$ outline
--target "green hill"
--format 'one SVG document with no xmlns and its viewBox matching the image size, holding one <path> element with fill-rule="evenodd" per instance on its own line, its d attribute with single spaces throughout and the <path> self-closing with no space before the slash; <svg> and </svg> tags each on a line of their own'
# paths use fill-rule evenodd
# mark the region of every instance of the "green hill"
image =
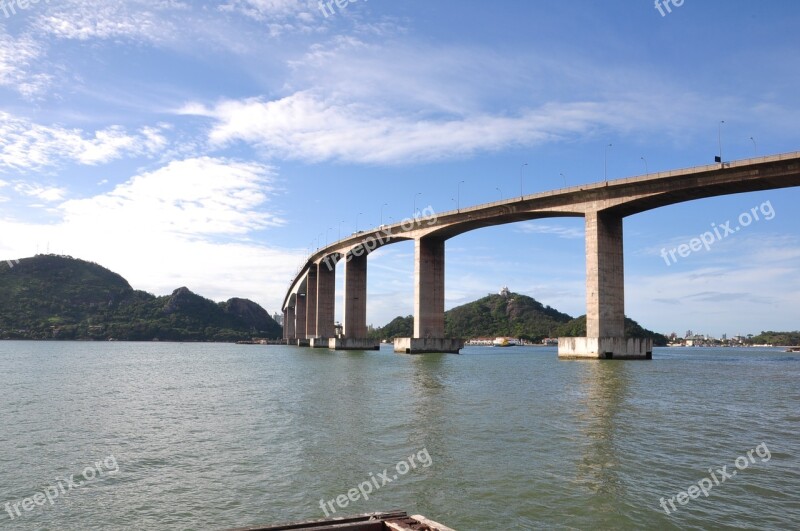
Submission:
<svg viewBox="0 0 800 531">
<path fill-rule="evenodd" d="M 450 310 L 445 313 L 445 329 L 447 337 L 488 337 L 505 336 L 536 340 L 551 337 L 559 326 L 571 320 L 571 316 L 544 305 L 532 298 L 521 294 L 511 293 L 506 296 L 494 294 Z"/>
<path fill-rule="evenodd" d="M 193 293 L 185 287 L 177 289 L 169 296 L 157 297 L 146 292 L 134 290 L 124 278 L 96 264 L 69 257 L 50 255 L 39 255 L 22 260 L 12 268 L 0 262 L 0 338 L 37 339 L 90 339 L 202 341 L 231 341 L 259 337 L 278 338 L 282 336 L 282 328 L 257 303 L 244 299 L 234 299 L 221 303 L 216 303 Z"/>
<path fill-rule="evenodd" d="M 580 337 L 586 335 L 586 321 L 584 316 L 575 319 L 528 296 L 509 292 L 507 295 L 490 295 L 473 302 L 457 307 L 445 312 L 445 332 L 447 337 L 473 338 L 478 337 L 513 337 L 538 342 L 547 337 Z M 375 339 L 392 339 L 396 337 L 410 337 L 413 333 L 413 316 L 395 318 L 384 327 L 371 329 L 371 337 Z M 668 344 L 666 337 L 643 328 L 633 320 L 626 318 L 626 336 L 652 338 L 655 344 L 660 346 Z"/>
<path fill-rule="evenodd" d="M 786 332 L 763 331 L 759 334 L 751 339 L 752 344 L 769 344 L 779 346 L 796 346 L 800 345 L 800 331 Z"/>
</svg>

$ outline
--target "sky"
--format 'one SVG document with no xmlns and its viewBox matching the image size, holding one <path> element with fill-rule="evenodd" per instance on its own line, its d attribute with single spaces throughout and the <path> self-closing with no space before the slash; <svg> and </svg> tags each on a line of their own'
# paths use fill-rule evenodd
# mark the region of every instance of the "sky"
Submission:
<svg viewBox="0 0 800 531">
<path fill-rule="evenodd" d="M 50 252 L 93 261 L 123 275 L 136 288 L 163 296 L 182 286 L 214 300 L 247 297 L 276 313 L 296 270 L 312 249 L 355 231 L 401 220 L 428 206 L 436 212 L 563 187 L 711 163 L 721 149 L 724 160 L 800 151 L 800 42 L 797 37 L 800 5 L 795 1 L 689 0 L 675 4 L 645 0 L 508 0 L 499 2 L 396 0 L 341 0 L 328 5 L 303 0 L 31 0 L 0 0 L 0 260 L 12 260 Z M 785 189 L 690 201 L 625 218 L 626 315 L 662 333 L 738 334 L 800 329 L 800 189 Z M 506 287 L 574 316 L 585 314 L 585 257 L 582 219 L 546 219 L 472 231 L 447 241 L 446 305 L 449 309 Z M 402 242 L 374 252 L 369 261 L 368 322 L 380 327 L 396 316 L 413 314 L 413 242 Z M 669 261 L 662 253 L 755 209 L 760 218 L 706 248 Z M 337 318 L 341 319 L 343 263 L 338 268 Z"/>
</svg>

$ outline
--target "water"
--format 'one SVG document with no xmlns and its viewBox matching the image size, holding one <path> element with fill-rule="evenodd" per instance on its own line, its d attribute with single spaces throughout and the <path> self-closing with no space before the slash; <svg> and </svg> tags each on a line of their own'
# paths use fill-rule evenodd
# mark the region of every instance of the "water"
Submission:
<svg viewBox="0 0 800 531">
<path fill-rule="evenodd" d="M 462 355 L 405 356 L 389 351 L 344 353 L 286 347 L 191 344 L 7 342 L 0 342 L 0 527 L 12 529 L 217 529 L 323 517 L 320 501 L 332 500 L 337 515 L 396 509 L 423 514 L 458 530 L 708 528 L 787 529 L 800 527 L 800 356 L 771 349 L 657 349 L 652 362 L 559 362 L 554 348 L 466 348 Z M 738 474 L 680 506 L 670 516 L 658 505 L 725 466 Z M 16 516 L 12 506 L 74 475 L 78 481 L 86 467 L 98 477 L 53 499 Z M 347 500 L 348 490 L 380 476 L 386 468 L 390 482 L 354 502 Z M 746 453 L 763 443 L 770 459 Z M 748 462 L 742 471 L 734 465 L 740 455 Z M 337 495 L 349 504 L 345 510 L 336 505 Z"/>
</svg>

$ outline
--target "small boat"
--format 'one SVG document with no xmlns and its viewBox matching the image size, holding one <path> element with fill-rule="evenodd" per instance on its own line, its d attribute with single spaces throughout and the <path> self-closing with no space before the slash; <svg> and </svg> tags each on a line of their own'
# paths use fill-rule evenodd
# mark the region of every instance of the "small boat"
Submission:
<svg viewBox="0 0 800 531">
<path fill-rule="evenodd" d="M 795 353 L 800 352 L 800 347 L 790 347 L 784 352 L 788 352 Z"/>
<path fill-rule="evenodd" d="M 229 531 L 286 531 L 290 530 L 337 531 L 410 531 L 414 530 L 423 531 L 456 531 L 419 515 L 409 516 L 405 511 L 392 511 L 384 513 L 370 513 L 354 516 L 290 523 L 273 526 L 240 528 Z"/>
<path fill-rule="evenodd" d="M 508 347 L 517 345 L 517 340 L 505 337 L 498 337 L 493 341 L 492 345 L 496 347 Z"/>
</svg>

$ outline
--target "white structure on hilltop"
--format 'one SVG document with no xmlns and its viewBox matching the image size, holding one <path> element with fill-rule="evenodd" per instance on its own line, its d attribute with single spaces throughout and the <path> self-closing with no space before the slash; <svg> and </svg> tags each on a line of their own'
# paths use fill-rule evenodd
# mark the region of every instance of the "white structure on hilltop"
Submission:
<svg viewBox="0 0 800 531">
<path fill-rule="evenodd" d="M 509 297 L 511 293 L 508 287 L 506 286 L 505 286 L 499 291 L 499 295 L 503 296 L 503 297 L 507 298 Z"/>
</svg>

